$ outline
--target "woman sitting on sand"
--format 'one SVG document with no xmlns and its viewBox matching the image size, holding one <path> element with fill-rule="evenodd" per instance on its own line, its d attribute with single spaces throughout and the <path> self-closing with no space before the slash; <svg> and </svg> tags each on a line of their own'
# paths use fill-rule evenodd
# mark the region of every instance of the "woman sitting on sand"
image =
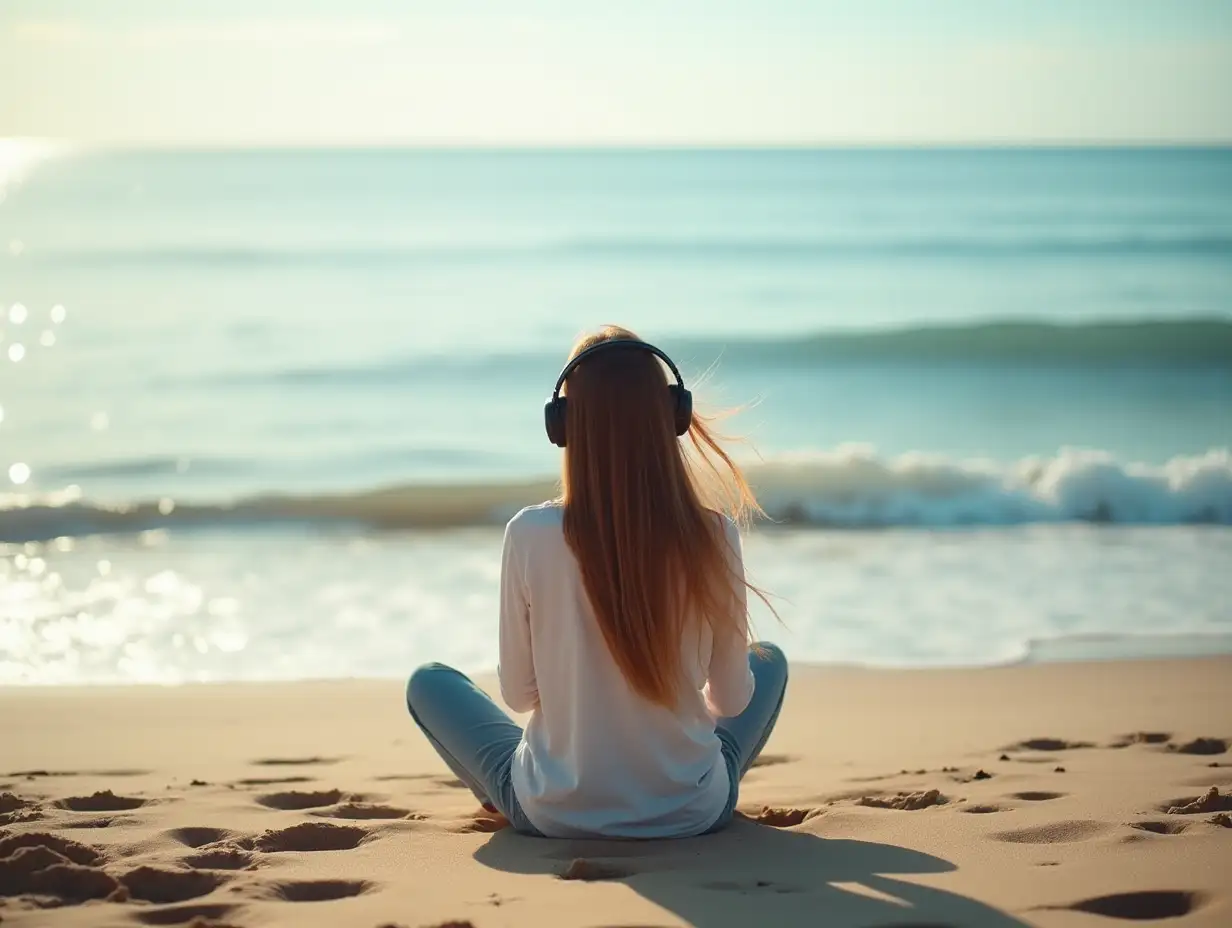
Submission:
<svg viewBox="0 0 1232 928">
<path fill-rule="evenodd" d="M 717 831 L 731 821 L 741 779 L 768 739 L 782 705 L 787 681 L 787 660 L 773 644 L 748 645 L 747 589 L 761 594 L 745 580 L 737 521 L 758 507 L 741 473 L 701 420 L 670 359 L 623 328 L 608 327 L 577 344 L 545 410 L 549 439 L 564 448 L 563 498 L 522 510 L 506 526 L 502 561 L 498 675 L 503 699 L 514 711 L 531 713 L 525 732 L 463 674 L 437 663 L 418 668 L 409 680 L 406 698 L 411 715 L 445 762 L 491 812 L 501 812 L 520 833 L 552 837 L 667 838 Z M 669 385 L 658 357 L 671 367 L 676 383 Z M 676 437 L 688 434 L 690 454 Z"/>
</svg>

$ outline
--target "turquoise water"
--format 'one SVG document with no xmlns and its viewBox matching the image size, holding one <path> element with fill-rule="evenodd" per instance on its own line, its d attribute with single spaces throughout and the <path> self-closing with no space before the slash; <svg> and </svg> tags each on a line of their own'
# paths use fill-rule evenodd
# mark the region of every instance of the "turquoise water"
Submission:
<svg viewBox="0 0 1232 928">
<path fill-rule="evenodd" d="M 421 154 L 390 152 L 144 153 L 77 155 L 37 164 L 0 204 L 0 241 L 21 242 L 21 253 L 0 258 L 0 300 L 27 306 L 29 319 L 3 328 L 6 342 L 26 341 L 24 361 L 0 366 L 4 451 L 32 468 L 28 490 L 79 484 L 88 496 L 224 498 L 265 490 L 327 491 L 443 477 L 488 480 L 555 471 L 555 451 L 540 437 L 540 404 L 573 337 L 599 322 L 620 321 L 676 351 L 688 375 L 714 370 L 699 399 L 760 405 L 734 425 L 770 455 L 866 442 L 889 456 L 909 451 L 1013 460 L 1076 445 L 1151 464 L 1232 444 L 1232 350 L 1198 365 L 1168 355 L 1147 335 L 1143 352 L 1111 365 L 1092 347 L 1058 359 L 1006 356 L 981 343 L 939 359 L 909 342 L 887 356 L 799 355 L 799 340 L 832 331 L 1016 319 L 1096 323 L 1127 319 L 1232 318 L 1232 153 L 1226 151 L 884 152 Z"/>
<path fill-rule="evenodd" d="M 951 639 L 943 615 L 967 611 L 964 598 L 920 616 L 865 585 L 868 636 L 823 634 L 826 593 L 809 542 L 757 547 L 806 611 L 801 657 L 862 660 L 997 660 L 1038 636 L 1208 632 L 1232 621 L 1217 563 L 1232 512 L 1232 150 L 721 152 L 66 152 L 26 165 L 0 184 L 0 542 L 6 542 L 0 644 L 12 657 L 0 679 L 125 679 L 124 648 L 150 649 L 143 678 L 154 677 L 181 623 L 243 625 L 248 642 L 262 641 L 289 589 L 248 601 L 235 590 L 281 576 L 319 543 L 348 547 L 380 524 L 409 534 L 379 541 L 381 556 L 344 558 L 367 589 L 379 582 L 431 539 L 453 552 L 535 496 L 559 465 L 541 430 L 542 403 L 573 338 L 601 322 L 622 322 L 674 353 L 703 406 L 748 406 L 727 425 L 762 453 L 751 474 L 772 516 L 822 540 L 834 529 L 886 529 L 919 560 L 933 547 L 919 529 L 939 530 L 964 553 L 953 569 L 1000 632 L 970 649 Z M 1140 621 L 1107 612 L 1107 595 L 1065 600 L 1036 574 L 1061 551 L 1090 551 L 1093 575 L 1111 529 L 1071 532 L 1070 522 L 1150 526 L 1118 537 L 1135 552 L 1111 576 L 1157 605 Z M 335 584 L 306 577 L 294 621 L 330 625 L 344 609 Z M 996 587 L 978 555 L 988 545 L 984 525 L 1013 533 L 1018 574 Z M 1172 603 L 1143 576 L 1193 547 L 1206 551 Z M 365 618 L 380 634 L 405 635 L 417 608 L 411 594 Z M 184 674 L 261 676 L 258 664 L 238 658 L 185 665 Z M 90 672 L 65 670 L 98 635 L 111 642 Z M 321 672 L 290 639 L 283 674 Z M 907 603 L 924 601 L 924 574 L 896 574 Z M 1039 597 L 1036 619 L 1003 601 L 1009 588 Z M 423 535 L 430 508 L 463 534 Z M 453 604 L 480 630 L 490 602 Z M 454 655 L 487 657 L 480 632 Z M 244 550 L 242 564 L 209 552 Z"/>
</svg>

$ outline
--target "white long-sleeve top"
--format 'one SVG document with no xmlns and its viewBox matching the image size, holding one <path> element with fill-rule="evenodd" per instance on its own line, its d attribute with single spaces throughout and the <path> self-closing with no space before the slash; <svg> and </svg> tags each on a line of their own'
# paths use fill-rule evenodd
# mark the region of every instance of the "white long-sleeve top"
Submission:
<svg viewBox="0 0 1232 928">
<path fill-rule="evenodd" d="M 744 588 L 738 590 L 739 625 L 734 634 L 715 641 L 707 622 L 697 622 L 681 643 L 683 696 L 675 710 L 652 704 L 631 689 L 611 656 L 586 593 L 578 564 L 563 535 L 561 503 L 551 502 L 524 509 L 509 522 L 505 532 L 501 581 L 499 681 L 503 698 L 513 711 L 532 713 L 512 765 L 512 781 L 517 798 L 530 822 L 548 837 L 602 836 L 640 838 L 688 836 L 704 832 L 721 814 L 729 796 L 729 778 L 715 731 L 715 718 L 737 715 L 747 706 L 755 686 L 748 662 Z M 725 519 L 725 532 L 736 576 L 743 580 L 742 550 L 737 526 Z"/>
</svg>

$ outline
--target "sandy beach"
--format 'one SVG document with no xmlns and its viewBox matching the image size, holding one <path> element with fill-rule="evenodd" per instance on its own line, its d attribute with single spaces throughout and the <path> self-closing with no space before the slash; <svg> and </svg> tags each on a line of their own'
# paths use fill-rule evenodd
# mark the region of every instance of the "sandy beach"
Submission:
<svg viewBox="0 0 1232 928">
<path fill-rule="evenodd" d="M 8 926 L 429 926 L 916 926 L 1101 925 L 1128 919 L 1175 918 L 1180 925 L 1225 925 L 1232 922 L 1232 755 L 1232 658 L 1179 661 L 1076 663 L 973 670 L 901 671 L 795 667 L 781 725 L 743 787 L 741 819 L 720 835 L 673 842 L 564 841 L 522 838 L 483 814 L 430 750 L 405 714 L 397 681 L 105 688 L 12 688 L 0 694 L 0 922 Z"/>
</svg>

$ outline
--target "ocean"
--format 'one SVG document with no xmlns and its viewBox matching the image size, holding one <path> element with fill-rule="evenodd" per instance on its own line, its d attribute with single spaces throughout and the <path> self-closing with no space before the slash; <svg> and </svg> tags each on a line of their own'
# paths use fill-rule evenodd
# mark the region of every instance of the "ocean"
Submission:
<svg viewBox="0 0 1232 928">
<path fill-rule="evenodd" d="M 799 661 L 916 667 L 1232 650 L 1232 149 L 629 151 L 94 151 L 0 146 L 0 685 L 401 676 L 430 658 L 478 671 L 493 669 L 501 525 L 519 507 L 553 494 L 560 453 L 543 436 L 542 404 L 575 337 L 604 322 L 626 324 L 674 355 L 703 410 L 734 411 L 724 422 L 768 512 L 746 541 L 750 577 L 774 594 L 782 622 L 759 610 L 755 625 Z"/>
</svg>

